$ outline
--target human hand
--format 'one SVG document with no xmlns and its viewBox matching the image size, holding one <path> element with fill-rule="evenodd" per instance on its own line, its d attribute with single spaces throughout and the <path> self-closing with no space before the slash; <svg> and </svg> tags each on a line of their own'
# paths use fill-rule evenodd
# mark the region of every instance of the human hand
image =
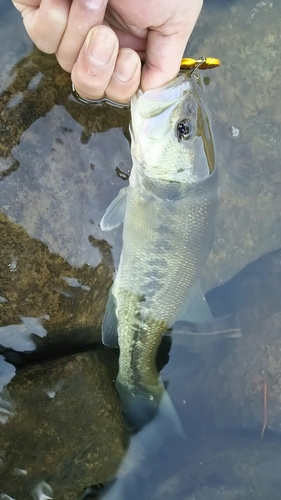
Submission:
<svg viewBox="0 0 281 500">
<path fill-rule="evenodd" d="M 33 0 L 12 0 L 16 8 L 21 12 L 27 32 L 38 48 L 47 53 L 55 53 L 61 67 L 70 72 L 73 83 L 77 92 L 86 99 L 101 99 L 104 95 L 115 102 L 128 102 L 139 86 L 145 91 L 166 83 L 176 77 L 179 70 L 182 56 L 187 42 L 192 32 L 202 7 L 203 0 Z M 142 69 L 140 57 L 145 61 Z"/>
</svg>

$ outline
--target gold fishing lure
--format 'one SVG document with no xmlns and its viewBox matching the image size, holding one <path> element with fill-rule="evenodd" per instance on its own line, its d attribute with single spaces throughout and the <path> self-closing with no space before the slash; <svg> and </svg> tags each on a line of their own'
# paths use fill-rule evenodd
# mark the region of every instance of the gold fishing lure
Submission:
<svg viewBox="0 0 281 500">
<path fill-rule="evenodd" d="M 202 57 L 198 59 L 188 58 L 184 58 L 182 59 L 180 69 L 183 70 L 187 70 L 198 69 L 202 70 L 214 68 L 220 66 L 221 63 L 219 59 L 214 58 L 210 57 Z"/>
</svg>

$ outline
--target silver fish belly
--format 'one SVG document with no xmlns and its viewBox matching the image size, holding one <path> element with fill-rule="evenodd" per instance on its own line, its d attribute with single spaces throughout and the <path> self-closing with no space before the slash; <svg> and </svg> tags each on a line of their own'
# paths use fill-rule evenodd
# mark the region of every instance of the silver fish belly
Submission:
<svg viewBox="0 0 281 500">
<path fill-rule="evenodd" d="M 143 159 L 142 150 L 136 144 L 136 133 L 153 128 L 151 123 L 136 121 L 140 128 L 134 131 L 134 119 L 132 124 L 133 144 L 132 150 L 133 164 L 129 186 L 109 208 L 101 223 L 101 228 L 108 229 L 119 224 L 124 215 L 123 246 L 118 270 L 107 304 L 103 326 L 103 339 L 105 344 L 115 344 L 114 331 L 117 330 L 120 353 L 117 386 L 121 398 L 129 412 L 135 414 L 141 411 L 144 404 L 144 421 L 152 417 L 156 411 L 164 391 L 155 366 L 155 356 L 163 334 L 181 317 L 185 317 L 192 305 L 203 266 L 211 249 L 216 208 L 217 175 L 214 166 L 206 168 L 203 175 L 196 175 L 196 169 L 207 149 L 200 138 L 200 154 L 196 156 L 196 144 L 192 143 L 195 149 L 183 149 L 179 135 L 188 121 L 188 131 L 194 126 L 193 135 L 189 144 L 198 137 L 198 123 L 194 116 L 194 106 L 198 118 L 199 98 L 193 102 L 193 90 L 187 80 L 186 82 L 190 95 L 185 96 L 184 90 L 173 98 L 169 126 L 174 129 L 174 121 L 176 126 L 174 142 L 168 127 L 163 129 L 158 146 L 151 142 L 152 160 Z M 171 165 L 171 178 L 167 166 L 163 166 L 164 175 L 161 175 L 161 161 L 165 162 L 165 151 L 161 158 L 161 148 L 165 150 L 168 139 L 174 152 L 167 160 Z M 187 120 L 184 114 L 188 97 L 193 106 Z M 166 117 L 168 107 L 164 98 L 163 106 Z M 152 151 L 157 146 L 160 152 Z M 145 104 L 149 110 L 149 100 Z M 163 114 L 160 103 L 160 115 Z"/>
</svg>

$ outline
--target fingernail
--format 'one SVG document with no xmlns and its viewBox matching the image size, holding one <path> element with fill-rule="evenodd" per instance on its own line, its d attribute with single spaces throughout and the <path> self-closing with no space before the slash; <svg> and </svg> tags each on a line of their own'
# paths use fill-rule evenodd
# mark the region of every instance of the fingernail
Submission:
<svg viewBox="0 0 281 500">
<path fill-rule="evenodd" d="M 129 50 L 123 49 L 119 54 L 116 63 L 116 67 L 114 73 L 117 79 L 123 82 L 129 81 L 134 75 L 138 66 L 138 60 L 135 53 Z"/>
<path fill-rule="evenodd" d="M 95 10 L 100 9 L 104 4 L 105 0 L 88 0 L 87 3 L 88 8 Z"/>
<path fill-rule="evenodd" d="M 91 62 L 97 65 L 103 66 L 108 63 L 111 58 L 115 48 L 115 44 L 116 40 L 113 34 L 111 34 L 109 30 L 103 30 L 95 29 L 91 34 L 89 41 L 88 40 L 87 55 Z"/>
</svg>

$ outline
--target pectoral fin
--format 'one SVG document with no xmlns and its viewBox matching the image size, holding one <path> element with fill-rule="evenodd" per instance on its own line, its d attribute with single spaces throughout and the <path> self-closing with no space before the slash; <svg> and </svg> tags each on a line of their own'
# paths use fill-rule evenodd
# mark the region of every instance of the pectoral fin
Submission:
<svg viewBox="0 0 281 500">
<path fill-rule="evenodd" d="M 122 224 L 124 220 L 125 211 L 126 207 L 127 192 L 127 188 L 122 188 L 119 192 L 117 196 L 112 202 L 107 209 L 104 215 L 101 220 L 100 225 L 101 229 L 104 231 L 112 230 Z"/>
<path fill-rule="evenodd" d="M 118 347 L 118 336 L 117 332 L 118 322 L 116 315 L 115 308 L 115 300 L 112 291 L 111 287 L 108 294 L 108 298 L 106 306 L 105 311 L 102 327 L 102 340 L 103 344 L 109 347 L 113 348 Z"/>
</svg>

